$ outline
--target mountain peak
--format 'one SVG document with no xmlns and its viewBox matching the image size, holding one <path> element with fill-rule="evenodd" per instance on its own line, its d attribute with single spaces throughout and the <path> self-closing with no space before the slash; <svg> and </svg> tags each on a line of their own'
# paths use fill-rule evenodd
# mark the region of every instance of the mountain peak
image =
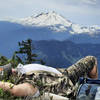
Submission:
<svg viewBox="0 0 100 100">
<path fill-rule="evenodd" d="M 51 12 L 44 13 L 44 12 L 41 13 L 35 16 L 35 17 L 39 17 L 43 15 L 52 16 L 52 15 L 57 16 L 58 15 L 55 11 L 51 11 Z"/>
<path fill-rule="evenodd" d="M 26 18 L 20 19 L 20 22 L 25 25 L 30 25 L 30 26 L 34 25 L 39 26 L 48 26 L 61 25 L 68 27 L 71 26 L 72 23 L 69 21 L 65 19 L 65 18 L 53 11 L 51 12 L 45 13 L 41 13 L 35 16 L 28 17 Z"/>
<path fill-rule="evenodd" d="M 50 11 L 52 12 L 43 13 L 45 12 L 35 15 L 36 16 L 32 16 L 28 17 L 15 20 L 10 20 L 10 22 L 13 22 L 18 23 L 22 25 L 34 27 L 34 26 L 37 27 L 46 27 L 54 31 L 58 32 L 69 31 L 70 34 L 80 34 L 87 33 L 91 35 L 100 33 L 100 27 L 95 25 L 93 26 L 88 27 L 84 27 L 78 24 L 75 24 L 71 22 L 65 18 L 54 11 Z"/>
</svg>

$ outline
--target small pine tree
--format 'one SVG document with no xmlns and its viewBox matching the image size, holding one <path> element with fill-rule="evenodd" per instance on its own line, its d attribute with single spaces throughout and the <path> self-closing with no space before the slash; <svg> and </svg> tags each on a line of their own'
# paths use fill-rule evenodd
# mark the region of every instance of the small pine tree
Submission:
<svg viewBox="0 0 100 100">
<path fill-rule="evenodd" d="M 23 41 L 18 43 L 20 48 L 19 47 L 19 51 L 16 51 L 16 54 L 22 55 L 21 54 L 25 57 L 22 58 L 24 58 L 23 63 L 25 64 L 29 64 L 34 62 L 38 60 L 35 59 L 36 56 L 37 58 L 37 55 L 32 53 L 32 50 L 35 48 L 32 48 L 32 41 L 33 40 L 29 39 L 25 41 Z M 21 59 L 20 56 L 19 58 Z M 18 57 L 18 56 L 17 55 L 17 57 Z"/>
</svg>

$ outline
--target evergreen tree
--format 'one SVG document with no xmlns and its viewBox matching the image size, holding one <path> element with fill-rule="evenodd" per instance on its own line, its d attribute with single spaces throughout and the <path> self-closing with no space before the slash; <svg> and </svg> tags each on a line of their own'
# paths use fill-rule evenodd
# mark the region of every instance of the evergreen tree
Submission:
<svg viewBox="0 0 100 100">
<path fill-rule="evenodd" d="M 13 67 L 15 67 L 20 63 L 24 64 L 23 63 L 21 59 L 20 58 L 20 57 L 17 56 L 15 52 L 12 57 L 9 59 L 8 58 L 4 56 L 0 56 L 0 66 L 7 65 L 5 64 L 11 63 Z"/>
<path fill-rule="evenodd" d="M 29 64 L 34 62 L 38 60 L 35 59 L 36 56 L 37 58 L 37 55 L 33 53 L 32 54 L 32 50 L 35 48 L 32 48 L 32 41 L 33 40 L 29 39 L 28 40 L 20 42 L 18 44 L 20 48 L 18 49 L 20 50 L 15 52 L 20 55 L 22 54 L 23 55 L 22 59 L 24 59 L 23 62 L 25 64 Z M 21 59 L 18 55 L 17 58 L 19 57 L 20 59 L 21 61 Z"/>
</svg>

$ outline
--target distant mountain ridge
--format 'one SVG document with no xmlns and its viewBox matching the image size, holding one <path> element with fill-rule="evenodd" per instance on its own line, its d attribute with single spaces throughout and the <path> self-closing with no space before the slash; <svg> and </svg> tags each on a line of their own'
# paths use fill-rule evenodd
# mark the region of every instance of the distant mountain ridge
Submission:
<svg viewBox="0 0 100 100">
<path fill-rule="evenodd" d="M 10 56 L 12 55 L 13 51 L 15 51 L 18 47 L 18 42 L 30 38 L 34 41 L 48 40 L 52 41 L 51 40 L 66 41 L 68 40 L 78 44 L 83 43 L 83 44 L 86 43 L 100 44 L 100 27 L 98 26 L 84 27 L 77 24 L 75 24 L 70 21 L 65 19 L 65 18 L 58 14 L 54 12 L 49 12 L 51 13 L 42 13 L 38 15 L 16 20 L 15 19 L 0 21 L 0 42 L 1 46 L 0 53 L 1 55 Z"/>
<path fill-rule="evenodd" d="M 70 21 L 66 19 L 60 15 L 53 11 L 53 12 L 46 13 L 42 13 L 38 15 L 34 16 L 32 16 L 25 18 L 18 19 L 14 20 L 15 19 L 9 20 L 7 21 L 18 23 L 22 25 L 33 27 L 35 26 L 40 27 L 46 27 L 46 26 L 57 32 L 68 31 L 66 30 L 70 27 L 71 30 L 68 32 L 71 34 L 78 34 L 87 33 L 91 35 L 95 34 L 93 33 L 98 34 L 98 30 L 100 33 L 100 26 L 94 25 L 89 27 L 78 25 L 80 24 L 75 24 Z"/>
<path fill-rule="evenodd" d="M 100 64 L 100 44 L 77 44 L 70 41 L 62 41 L 52 40 L 50 41 L 42 40 L 40 41 L 33 41 L 33 46 L 37 49 L 33 52 L 36 52 L 39 56 L 39 58 L 41 58 L 47 63 L 45 64 L 50 66 L 57 67 L 67 67 L 73 64 L 80 59 L 86 56 L 91 55 L 97 57 L 99 66 Z M 100 70 L 100 67 L 99 68 Z"/>
<path fill-rule="evenodd" d="M 96 25 L 95 25 L 88 27 L 82 26 L 78 24 L 75 24 L 70 21 L 65 19 L 65 18 L 58 14 L 54 12 L 49 12 L 51 13 L 42 13 L 38 15 L 34 16 L 31 16 L 26 18 L 5 20 L 4 21 L 0 21 L 0 32 L 1 36 L 3 36 L 2 34 L 8 33 L 13 35 L 14 33 L 15 35 L 18 34 L 23 35 L 22 39 L 26 37 L 30 38 L 31 36 L 32 40 L 58 40 L 62 41 L 64 40 L 68 40 L 68 39 L 76 43 L 83 43 L 87 41 L 89 43 L 100 43 L 100 27 Z M 79 39 L 79 40 L 76 39 L 80 38 Z M 82 38 L 82 42 L 81 40 Z"/>
</svg>

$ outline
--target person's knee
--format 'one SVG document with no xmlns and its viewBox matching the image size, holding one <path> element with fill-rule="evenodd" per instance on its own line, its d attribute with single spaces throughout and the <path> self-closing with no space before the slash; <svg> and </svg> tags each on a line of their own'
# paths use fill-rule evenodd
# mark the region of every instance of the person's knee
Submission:
<svg viewBox="0 0 100 100">
<path fill-rule="evenodd" d="M 98 70 L 97 65 L 97 61 L 96 57 L 92 56 L 91 57 L 92 62 L 93 66 L 93 67 L 89 73 L 89 75 L 88 73 L 89 78 L 97 79 L 98 77 Z"/>
<path fill-rule="evenodd" d="M 92 65 L 93 63 L 93 67 L 96 63 L 97 66 L 97 58 L 94 56 L 86 56 L 85 59 L 87 62 L 91 62 Z"/>
<path fill-rule="evenodd" d="M 96 79 L 98 78 L 98 74 L 95 67 L 94 66 L 93 71 L 92 69 L 88 76 L 89 78 Z"/>
</svg>

